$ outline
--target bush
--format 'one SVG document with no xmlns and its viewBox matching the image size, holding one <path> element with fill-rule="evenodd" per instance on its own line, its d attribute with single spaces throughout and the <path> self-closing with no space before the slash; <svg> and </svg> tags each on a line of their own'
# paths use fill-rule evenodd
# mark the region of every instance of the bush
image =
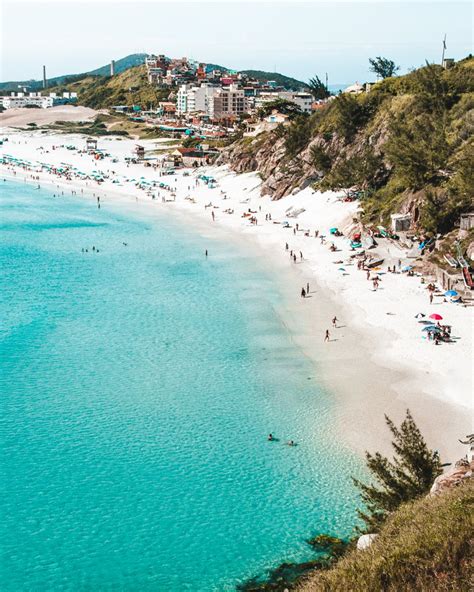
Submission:
<svg viewBox="0 0 474 592">
<path fill-rule="evenodd" d="M 449 491 L 438 497 L 427 497 L 403 505 L 390 517 L 377 538 L 367 550 L 350 552 L 329 570 L 316 572 L 298 588 L 299 592 L 465 592 L 471 591 L 470 580 L 473 566 L 472 557 L 472 540 L 474 508 L 474 481 L 470 479 L 462 485 Z"/>
<path fill-rule="evenodd" d="M 310 118 L 306 115 L 301 115 L 294 119 L 290 126 L 286 128 L 286 137 L 285 146 L 287 155 L 292 158 L 294 157 L 306 147 L 310 141 L 312 136 L 311 131 Z"/>
</svg>

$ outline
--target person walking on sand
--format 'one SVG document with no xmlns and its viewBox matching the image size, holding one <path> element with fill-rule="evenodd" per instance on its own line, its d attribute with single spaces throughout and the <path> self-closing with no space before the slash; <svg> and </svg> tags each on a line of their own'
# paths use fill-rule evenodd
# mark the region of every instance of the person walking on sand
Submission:
<svg viewBox="0 0 474 592">
<path fill-rule="evenodd" d="M 434 293 L 430 292 L 429 299 L 430 304 L 434 303 L 433 302 L 433 294 Z"/>
<path fill-rule="evenodd" d="M 215 221 L 215 215 L 214 211 L 211 212 L 212 220 Z"/>
<path fill-rule="evenodd" d="M 306 285 L 306 291 L 308 295 L 310 291 L 310 285 L 308 281 Z"/>
<path fill-rule="evenodd" d="M 301 291 L 301 296 L 302 298 L 306 298 L 306 292 L 304 286 Z"/>
<path fill-rule="evenodd" d="M 293 254 L 293 262 L 296 263 L 296 254 Z"/>
<path fill-rule="evenodd" d="M 303 255 L 301 250 L 300 253 L 300 260 L 303 260 Z"/>
<path fill-rule="evenodd" d="M 289 246 L 287 242 L 285 245 L 285 250 L 288 251 L 289 250 Z"/>
<path fill-rule="evenodd" d="M 330 338 L 330 334 L 328 328 L 325 333 L 324 343 L 325 342 L 329 342 Z"/>
<path fill-rule="evenodd" d="M 337 326 L 337 322 L 338 320 L 336 316 L 332 319 L 332 324 L 335 329 Z"/>
</svg>

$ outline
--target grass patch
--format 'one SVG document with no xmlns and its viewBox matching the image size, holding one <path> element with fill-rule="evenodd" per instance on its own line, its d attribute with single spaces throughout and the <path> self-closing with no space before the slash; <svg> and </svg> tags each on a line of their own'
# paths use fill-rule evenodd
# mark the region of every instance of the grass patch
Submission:
<svg viewBox="0 0 474 592">
<path fill-rule="evenodd" d="M 437 497 L 426 497 L 404 505 L 391 515 L 373 544 L 365 551 L 354 550 L 340 560 L 332 569 L 315 573 L 296 590 L 300 592 L 443 592 L 467 592 L 471 590 L 470 581 L 473 571 L 472 551 L 473 543 L 474 481 L 468 480 L 463 484 Z"/>
</svg>

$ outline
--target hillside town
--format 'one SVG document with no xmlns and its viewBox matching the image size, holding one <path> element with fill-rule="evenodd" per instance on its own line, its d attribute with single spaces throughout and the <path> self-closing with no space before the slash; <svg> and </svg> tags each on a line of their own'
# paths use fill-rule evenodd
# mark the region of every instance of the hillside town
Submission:
<svg viewBox="0 0 474 592">
<path fill-rule="evenodd" d="M 279 85 L 276 80 L 261 80 L 240 72 L 198 62 L 187 57 L 175 58 L 151 54 L 144 58 L 147 84 L 168 96 L 154 105 L 132 104 L 113 105 L 110 111 L 128 115 L 131 119 L 159 127 L 161 131 L 176 134 L 184 134 L 186 130 L 193 129 L 206 137 L 224 137 L 235 131 L 244 120 L 250 126 L 262 120 L 256 116 L 264 105 L 277 101 L 285 101 L 294 104 L 301 113 L 310 114 L 331 99 L 315 100 L 304 83 L 293 89 Z M 6 93 L 0 100 L 2 109 L 25 108 L 46 108 L 68 104 L 80 104 L 81 96 L 76 92 L 48 92 L 45 67 L 43 73 L 43 91 L 28 92 L 28 87 Z M 267 118 L 267 123 L 286 123 L 286 115 L 275 112 Z M 114 60 L 110 64 L 110 77 L 117 76 Z M 252 131 L 256 128 L 248 127 L 247 131 Z M 128 91 L 136 91 L 132 86 Z M 348 92 L 354 92 L 351 86 Z"/>
<path fill-rule="evenodd" d="M 125 112 L 140 112 L 140 116 L 150 123 L 161 125 L 163 130 L 182 132 L 182 126 L 193 126 L 196 130 L 209 135 L 224 136 L 233 131 L 238 124 L 255 116 L 264 104 L 279 100 L 288 101 L 295 104 L 302 113 L 310 113 L 317 105 L 311 93 L 303 89 L 289 90 L 271 80 L 265 81 L 258 80 L 240 72 L 218 68 L 186 58 L 170 59 L 163 55 L 150 55 L 145 60 L 148 84 L 163 89 L 169 89 L 170 93 L 167 101 L 161 101 L 154 110 L 146 111 L 130 105 L 115 106 L 114 111 Z"/>
</svg>

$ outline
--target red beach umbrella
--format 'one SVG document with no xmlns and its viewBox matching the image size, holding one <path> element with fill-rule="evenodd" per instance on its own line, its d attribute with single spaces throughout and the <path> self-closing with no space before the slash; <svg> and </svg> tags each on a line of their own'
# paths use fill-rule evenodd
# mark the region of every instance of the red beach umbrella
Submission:
<svg viewBox="0 0 474 592">
<path fill-rule="evenodd" d="M 436 320 L 442 320 L 443 318 L 442 316 L 436 313 L 434 313 L 430 315 L 429 318 Z"/>
</svg>

